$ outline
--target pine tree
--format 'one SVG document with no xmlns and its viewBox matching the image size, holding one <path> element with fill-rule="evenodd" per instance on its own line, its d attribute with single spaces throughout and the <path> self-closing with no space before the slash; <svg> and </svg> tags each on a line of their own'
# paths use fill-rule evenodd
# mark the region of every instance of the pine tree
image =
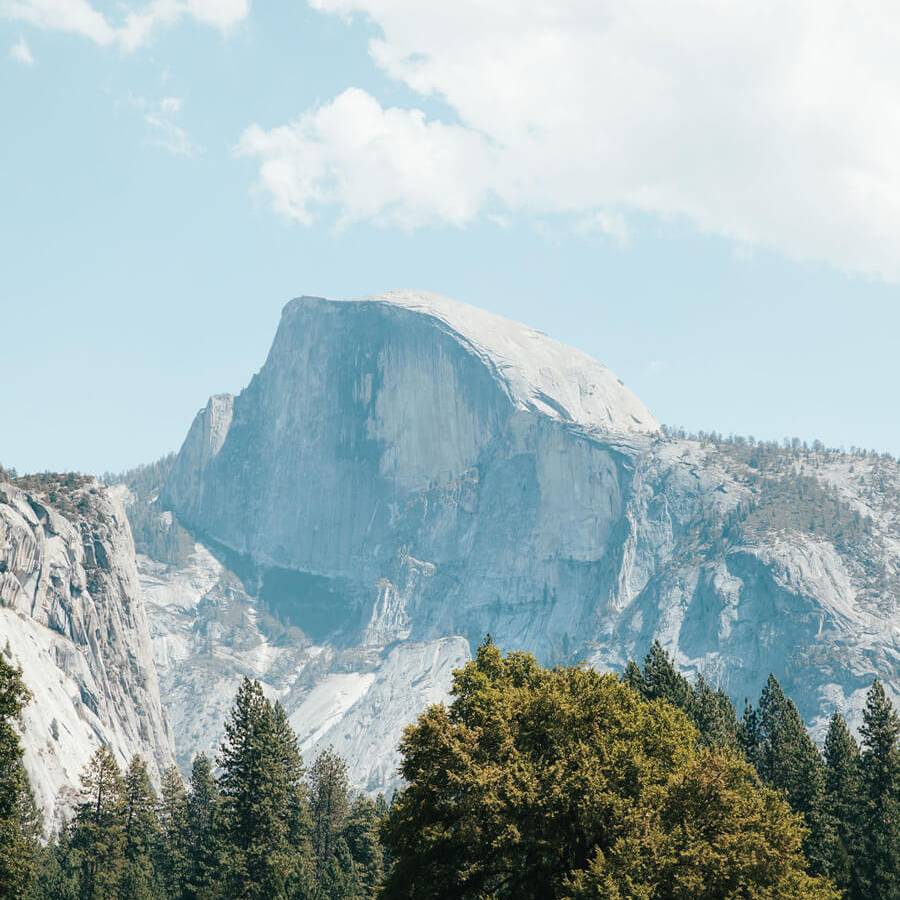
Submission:
<svg viewBox="0 0 900 900">
<path fill-rule="evenodd" d="M 137 754 L 132 759 L 124 776 L 123 805 L 124 865 L 119 889 L 120 896 L 138 900 L 153 900 L 159 893 L 154 862 L 161 840 L 161 833 L 156 809 L 157 801 L 150 780 L 146 764 Z"/>
<path fill-rule="evenodd" d="M 826 768 L 825 777 L 825 808 L 835 835 L 834 849 L 827 872 L 837 886 L 849 897 L 861 897 L 858 880 L 856 860 L 859 846 L 859 815 L 862 798 L 860 794 L 860 757 L 859 748 L 841 715 L 836 713 L 831 719 L 824 746 Z"/>
<path fill-rule="evenodd" d="M 219 783 L 223 799 L 222 819 L 228 865 L 229 897 L 274 900 L 286 899 L 305 878 L 308 846 L 305 837 L 303 767 L 295 736 L 280 705 L 271 703 L 266 699 L 258 682 L 245 679 L 239 690 L 226 727 L 219 762 L 222 772 Z"/>
<path fill-rule="evenodd" d="M 78 806 L 72 826 L 71 845 L 79 872 L 79 896 L 84 900 L 110 900 L 119 896 L 118 888 L 125 864 L 125 845 L 123 805 L 124 786 L 120 770 L 110 751 L 104 746 L 95 751 L 81 775 L 82 801 Z"/>
<path fill-rule="evenodd" d="M 312 820 L 312 845 L 315 861 L 317 880 L 321 882 L 325 870 L 334 853 L 337 841 L 346 823 L 350 809 L 349 798 L 349 787 L 346 762 L 330 748 L 327 748 L 316 758 L 310 771 L 310 805 Z"/>
<path fill-rule="evenodd" d="M 749 700 L 745 700 L 745 704 L 743 714 L 737 730 L 737 745 L 744 756 L 755 768 L 759 769 L 761 746 L 761 739 L 759 715 Z"/>
<path fill-rule="evenodd" d="M 688 680 L 677 671 L 671 658 L 663 648 L 659 641 L 654 641 L 644 661 L 642 677 L 640 682 L 642 695 L 647 699 L 664 699 L 682 711 L 689 712 L 693 701 L 693 691 Z"/>
<path fill-rule="evenodd" d="M 363 795 L 354 800 L 342 835 L 357 869 L 359 883 L 365 897 L 374 897 L 382 881 L 384 874 L 384 862 L 379 833 L 381 818 L 376 803 Z"/>
<path fill-rule="evenodd" d="M 186 856 L 185 888 L 181 896 L 186 900 L 210 900 L 219 896 L 222 877 L 223 856 L 220 833 L 221 817 L 221 800 L 209 758 L 202 753 L 195 757 L 192 768 L 189 794 L 187 799 L 185 852 Z"/>
<path fill-rule="evenodd" d="M 794 703 L 787 698 L 774 675 L 770 675 L 759 702 L 759 744 L 757 768 L 764 782 L 785 793 L 792 808 L 802 815 L 810 831 L 803 846 L 815 874 L 827 873 L 834 844 L 834 837 L 825 814 L 825 775 L 822 757 L 809 735 Z"/>
<path fill-rule="evenodd" d="M 871 900 L 897 900 L 900 896 L 900 746 L 900 720 L 885 693 L 883 685 L 877 679 L 868 692 L 861 729 L 862 749 L 860 764 L 862 795 L 864 799 L 862 810 L 863 860 L 862 871 L 863 895 Z"/>
<path fill-rule="evenodd" d="M 701 745 L 713 747 L 720 746 L 737 747 L 739 728 L 734 708 L 727 694 L 721 689 L 714 689 L 701 674 L 693 685 L 678 672 L 672 659 L 658 641 L 654 641 L 644 661 L 643 672 L 632 660 L 628 663 L 621 679 L 647 700 L 663 699 L 687 714 L 698 729 Z"/>
<path fill-rule="evenodd" d="M 693 695 L 687 712 L 699 731 L 701 743 L 706 746 L 737 748 L 739 728 L 734 708 L 729 698 L 721 688 L 715 689 L 700 675 L 693 688 Z"/>
<path fill-rule="evenodd" d="M 326 864 L 321 873 L 315 895 L 315 900 L 365 900 L 373 895 L 366 892 L 356 864 L 343 837 L 338 837 Z"/>
<path fill-rule="evenodd" d="M 64 822 L 58 833 L 47 842 L 42 851 L 35 882 L 26 896 L 28 900 L 80 900 L 80 882 L 77 855 L 72 849 L 71 842 L 73 832 L 71 824 Z"/>
<path fill-rule="evenodd" d="M 29 889 L 39 860 L 41 823 L 22 761 L 22 748 L 16 726 L 21 720 L 22 711 L 29 700 L 30 695 L 21 678 L 21 672 L 7 663 L 0 654 L 0 900 L 10 900 L 22 897 Z"/>
<path fill-rule="evenodd" d="M 174 765 L 164 771 L 161 780 L 157 816 L 159 824 L 159 837 L 154 855 L 156 868 L 159 882 L 168 897 L 175 898 L 180 897 L 187 875 L 187 794 L 182 776 Z"/>
</svg>

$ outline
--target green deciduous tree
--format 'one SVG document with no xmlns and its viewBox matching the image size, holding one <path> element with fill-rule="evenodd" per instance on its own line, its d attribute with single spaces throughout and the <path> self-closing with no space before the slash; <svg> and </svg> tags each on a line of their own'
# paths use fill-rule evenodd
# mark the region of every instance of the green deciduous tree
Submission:
<svg viewBox="0 0 900 900">
<path fill-rule="evenodd" d="M 734 897 L 832 898 L 826 883 L 806 875 L 799 847 L 804 832 L 776 792 L 762 790 L 749 767 L 728 750 L 699 751 L 697 733 L 685 714 L 660 699 L 646 700 L 617 678 L 585 669 L 542 669 L 529 654 L 513 653 L 504 658 L 491 643 L 480 646 L 475 659 L 455 674 L 451 707 L 432 706 L 403 735 L 401 772 L 410 785 L 395 798 L 384 833 L 394 863 L 385 883 L 384 898 L 542 898 L 567 896 L 664 898 L 693 896 L 683 892 L 714 871 L 719 885 L 734 880 L 744 892 Z M 649 853 L 656 875 L 645 877 L 642 861 Z M 700 817 L 700 797 L 717 814 Z M 734 797 L 744 804 L 732 818 L 728 807 Z M 669 836 L 681 824 L 688 828 L 678 840 Z M 790 893 L 776 894 L 772 885 L 790 888 Z"/>
<path fill-rule="evenodd" d="M 801 845 L 805 831 L 800 815 L 791 812 L 778 792 L 760 786 L 751 766 L 731 752 L 706 748 L 673 776 L 658 807 L 650 810 L 644 825 L 606 851 L 598 850 L 587 869 L 572 876 L 567 894 L 574 900 L 593 898 L 639 898 L 643 900 L 738 900 L 792 898 L 811 900 L 837 900 L 838 893 L 822 880 L 805 872 Z"/>
</svg>

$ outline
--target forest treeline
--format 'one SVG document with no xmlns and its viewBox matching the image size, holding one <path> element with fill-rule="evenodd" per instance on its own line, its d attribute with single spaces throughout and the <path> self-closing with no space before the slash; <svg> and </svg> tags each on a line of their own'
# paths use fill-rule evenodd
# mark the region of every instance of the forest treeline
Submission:
<svg viewBox="0 0 900 900">
<path fill-rule="evenodd" d="M 142 758 L 133 758 L 123 773 L 109 749 L 98 748 L 82 774 L 80 801 L 58 833 L 45 837 L 22 762 L 19 721 L 29 697 L 19 672 L 0 656 L 0 898 L 22 900 L 357 900 L 403 898 L 714 900 L 729 898 L 896 900 L 900 897 L 900 719 L 877 680 L 868 692 L 859 745 L 840 715 L 832 717 L 822 753 L 810 737 L 795 706 L 771 676 L 757 702 L 738 715 L 726 694 L 701 678 L 691 683 L 656 643 L 641 666 L 631 662 L 621 677 L 581 667 L 543 668 L 529 653 L 504 654 L 487 638 L 471 661 L 455 673 L 450 702 L 429 707 L 405 732 L 400 746 L 404 784 L 389 803 L 350 791 L 345 761 L 328 749 L 305 768 L 295 735 L 280 704 L 266 698 L 258 681 L 243 681 L 225 726 L 225 736 L 215 760 L 198 754 L 187 784 L 175 767 L 164 773 L 157 793 Z"/>
</svg>

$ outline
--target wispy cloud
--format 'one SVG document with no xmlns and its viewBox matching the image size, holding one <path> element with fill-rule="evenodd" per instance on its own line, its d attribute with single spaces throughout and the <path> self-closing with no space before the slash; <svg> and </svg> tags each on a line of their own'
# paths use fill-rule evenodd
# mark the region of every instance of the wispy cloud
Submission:
<svg viewBox="0 0 900 900">
<path fill-rule="evenodd" d="M 20 38 L 17 42 L 10 47 L 9 57 L 25 65 L 30 66 L 35 65 L 35 60 L 27 43 L 24 38 Z"/>
<path fill-rule="evenodd" d="M 86 38 L 101 46 L 116 45 L 126 51 L 132 51 L 146 44 L 158 29 L 173 26 L 187 17 L 221 31 L 228 31 L 248 16 L 250 0 L 153 0 L 141 8 L 132 10 L 118 21 L 112 20 L 89 0 L 0 0 L 0 16 L 26 22 L 39 28 L 76 34 Z"/>
<path fill-rule="evenodd" d="M 173 118 L 181 112 L 183 105 L 183 99 L 175 96 L 167 96 L 157 101 L 152 101 L 140 96 L 131 95 L 128 99 L 128 104 L 140 112 L 148 129 L 150 143 L 178 156 L 193 157 L 202 152 L 202 148 L 192 140 L 187 130 Z"/>
</svg>

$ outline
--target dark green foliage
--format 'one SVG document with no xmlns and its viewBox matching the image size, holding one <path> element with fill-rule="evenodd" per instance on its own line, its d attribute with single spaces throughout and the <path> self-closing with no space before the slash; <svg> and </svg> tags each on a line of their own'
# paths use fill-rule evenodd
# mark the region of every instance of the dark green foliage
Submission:
<svg viewBox="0 0 900 900">
<path fill-rule="evenodd" d="M 80 900 L 80 872 L 78 866 L 78 857 L 71 846 L 72 830 L 69 826 L 63 826 L 59 834 L 53 837 L 42 850 L 36 879 L 28 896 L 28 900 Z"/>
<path fill-rule="evenodd" d="M 226 849 L 227 895 L 236 898 L 257 898 L 271 900 L 286 898 L 308 877 L 309 843 L 303 766 L 296 740 L 281 706 L 266 699 L 258 682 L 245 679 L 240 688 L 228 722 L 218 762 L 222 772 L 219 782 L 222 798 L 222 832 Z"/>
<path fill-rule="evenodd" d="M 70 841 L 74 864 L 78 873 L 79 895 L 84 900 L 106 900 L 118 897 L 119 884 L 125 868 L 124 785 L 118 765 L 108 749 L 101 747 L 93 754 L 82 775 L 82 798 L 72 823 Z"/>
<path fill-rule="evenodd" d="M 749 701 L 745 701 L 744 711 L 737 730 L 737 739 L 738 745 L 747 760 L 758 769 L 762 741 L 759 715 L 757 711 Z"/>
<path fill-rule="evenodd" d="M 166 897 L 177 897 L 186 878 L 187 862 L 188 801 L 183 778 L 175 766 L 169 768 L 162 774 L 157 812 L 158 822 L 158 838 L 154 853 L 158 881 Z"/>
<path fill-rule="evenodd" d="M 856 863 L 860 834 L 860 816 L 862 800 L 860 789 L 860 757 L 859 748 L 841 715 L 836 714 L 831 718 L 824 746 L 825 765 L 825 807 L 835 838 L 828 872 L 837 886 L 849 897 L 863 897 Z"/>
<path fill-rule="evenodd" d="M 876 680 L 868 693 L 861 730 L 862 748 L 860 767 L 862 798 L 862 839 L 863 859 L 861 869 L 862 895 L 871 900 L 897 900 L 900 896 L 900 743 L 900 719 L 888 699 L 881 683 Z"/>
<path fill-rule="evenodd" d="M 362 896 L 373 897 L 384 876 L 384 859 L 379 834 L 380 827 L 386 815 L 386 808 L 382 797 L 382 807 L 365 796 L 360 796 L 353 800 L 342 836 L 351 857 L 355 862 L 357 869 L 357 876 L 362 892 Z"/>
<path fill-rule="evenodd" d="M 119 888 L 120 895 L 138 900 L 153 900 L 161 894 L 161 889 L 157 884 L 155 860 L 162 837 L 156 807 L 157 803 L 145 762 L 136 755 L 131 761 L 124 777 L 123 798 L 124 867 Z"/>
<path fill-rule="evenodd" d="M 212 900 L 220 895 L 224 857 L 221 833 L 221 798 L 218 787 L 214 778 L 210 761 L 205 754 L 199 754 L 193 762 L 186 813 L 184 850 L 186 866 L 183 887 L 179 896 L 187 900 Z"/>
<path fill-rule="evenodd" d="M 335 852 L 335 848 L 347 821 L 350 809 L 349 800 L 349 789 L 346 762 L 330 748 L 326 748 L 317 758 L 310 771 L 310 805 L 312 820 L 312 843 L 317 879 L 322 880 L 325 869 L 330 863 Z"/>
<path fill-rule="evenodd" d="M 713 688 L 702 676 L 698 676 L 693 688 L 693 696 L 688 713 L 698 730 L 701 742 L 708 747 L 719 747 L 738 748 L 739 744 L 738 738 L 739 726 L 733 704 L 722 688 Z"/>
<path fill-rule="evenodd" d="M 347 844 L 343 837 L 337 837 L 333 849 L 319 876 L 314 900 L 361 900 L 374 895 L 367 893 L 363 884 L 358 867 L 351 854 Z"/>
<path fill-rule="evenodd" d="M 658 641 L 654 641 L 644 661 L 643 671 L 634 661 L 628 661 L 622 680 L 636 690 L 647 700 L 663 699 L 687 714 L 699 731 L 701 743 L 711 747 L 736 747 L 738 739 L 738 724 L 732 703 L 723 689 L 715 689 L 700 675 L 694 685 L 678 672 L 673 661 Z"/>
<path fill-rule="evenodd" d="M 776 678 L 771 674 L 758 702 L 758 749 L 755 764 L 763 781 L 775 789 L 783 791 L 793 809 L 803 816 L 810 831 L 803 846 L 815 873 L 828 872 L 835 839 L 825 812 L 825 771 L 822 757 L 809 735 L 794 703 L 786 697 Z"/>
<path fill-rule="evenodd" d="M 38 861 L 41 829 L 40 820 L 22 762 L 22 747 L 15 727 L 30 696 L 22 680 L 20 671 L 10 665 L 0 656 L 0 899 L 9 900 L 23 896 L 31 884 Z"/>
</svg>

